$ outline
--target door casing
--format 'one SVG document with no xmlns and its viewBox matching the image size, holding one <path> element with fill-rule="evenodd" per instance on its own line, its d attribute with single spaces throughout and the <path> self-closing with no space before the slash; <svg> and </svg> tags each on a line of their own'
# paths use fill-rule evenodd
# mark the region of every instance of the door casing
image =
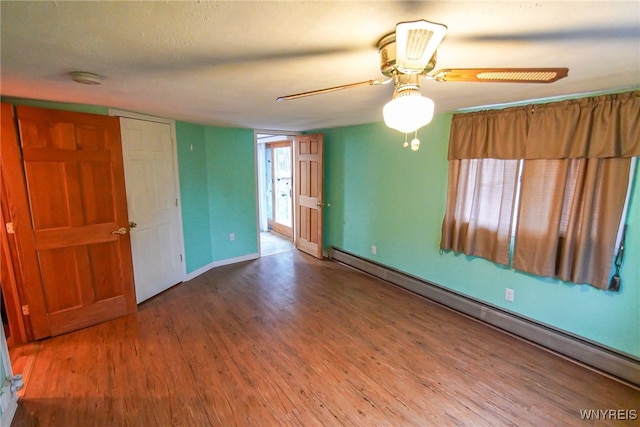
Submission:
<svg viewBox="0 0 640 427">
<path fill-rule="evenodd" d="M 261 233 L 261 222 L 260 218 L 264 203 L 261 199 L 262 194 L 260 188 L 261 184 L 261 180 L 260 176 L 261 166 L 259 166 L 260 160 L 258 153 L 258 146 L 266 144 L 266 142 L 259 142 L 259 135 L 265 136 L 269 136 L 269 141 L 276 141 L 276 137 L 280 139 L 287 139 L 292 141 L 298 133 L 297 132 L 259 129 L 254 129 L 254 156 L 255 162 L 254 166 L 255 174 L 255 187 L 256 209 L 256 239 L 258 247 L 258 253 L 261 253 L 260 233 Z M 296 235 L 295 230 L 296 225 L 295 214 L 295 208 L 294 206 L 293 219 L 293 238 L 294 244 Z M 292 165 L 293 169 L 291 173 L 295 174 L 295 160 Z M 295 193 L 295 178 L 294 180 L 294 195 Z"/>
</svg>

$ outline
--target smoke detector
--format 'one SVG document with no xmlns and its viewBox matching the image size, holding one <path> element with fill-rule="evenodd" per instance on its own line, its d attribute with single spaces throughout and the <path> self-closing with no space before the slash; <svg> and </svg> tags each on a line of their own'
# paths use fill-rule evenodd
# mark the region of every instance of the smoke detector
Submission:
<svg viewBox="0 0 640 427">
<path fill-rule="evenodd" d="M 101 84 L 102 80 L 102 76 L 94 73 L 88 72 L 78 71 L 69 72 L 71 76 L 72 80 L 80 84 L 93 85 L 97 85 Z"/>
</svg>

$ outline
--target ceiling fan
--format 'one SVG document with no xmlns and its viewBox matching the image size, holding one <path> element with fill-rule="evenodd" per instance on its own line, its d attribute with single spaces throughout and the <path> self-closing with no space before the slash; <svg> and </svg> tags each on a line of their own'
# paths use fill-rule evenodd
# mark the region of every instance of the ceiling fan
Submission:
<svg viewBox="0 0 640 427">
<path fill-rule="evenodd" d="M 394 82 L 395 87 L 392 100 L 383 107 L 383 114 L 386 125 L 405 134 L 405 148 L 410 144 L 406 140 L 406 134 L 412 132 L 429 123 L 433 117 L 434 105 L 432 100 L 421 95 L 420 90 L 420 79 L 424 78 L 441 82 L 486 82 L 509 83 L 551 83 L 568 76 L 568 68 L 448 68 L 435 71 L 437 49 L 448 29 L 445 25 L 422 20 L 397 23 L 396 31 L 385 36 L 377 43 L 380 56 L 380 71 L 385 78 L 370 80 L 278 97 L 277 101 L 284 101 L 356 87 L 370 85 L 382 85 Z M 419 147 L 419 141 L 416 136 L 411 143 L 412 150 L 416 151 Z"/>
</svg>

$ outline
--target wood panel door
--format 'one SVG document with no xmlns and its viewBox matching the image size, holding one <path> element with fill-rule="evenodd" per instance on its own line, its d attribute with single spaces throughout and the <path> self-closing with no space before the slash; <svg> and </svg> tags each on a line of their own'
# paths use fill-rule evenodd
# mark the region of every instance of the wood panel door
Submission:
<svg viewBox="0 0 640 427">
<path fill-rule="evenodd" d="M 170 124 L 120 117 L 129 218 L 135 225 L 131 230 L 132 251 L 137 302 L 142 302 L 179 283 L 184 279 L 185 273 L 182 252 L 181 220 L 178 203 L 177 174 L 174 168 L 174 148 Z"/>
<path fill-rule="evenodd" d="M 323 134 L 297 135 L 294 146 L 295 182 L 294 187 L 295 191 L 296 247 L 300 250 L 322 259 L 323 205 Z"/>
<path fill-rule="evenodd" d="M 37 270 L 25 273 L 38 280 L 25 281 L 30 315 L 35 339 L 61 334 L 135 312 L 136 306 L 126 201 L 119 120 L 113 117 L 26 107 L 16 107 L 22 156 L 22 164 L 30 217 L 30 230 L 16 230 L 16 234 L 20 257 L 31 259 L 21 267 Z M 14 158 L 6 161 L 19 164 L 20 159 Z"/>
</svg>

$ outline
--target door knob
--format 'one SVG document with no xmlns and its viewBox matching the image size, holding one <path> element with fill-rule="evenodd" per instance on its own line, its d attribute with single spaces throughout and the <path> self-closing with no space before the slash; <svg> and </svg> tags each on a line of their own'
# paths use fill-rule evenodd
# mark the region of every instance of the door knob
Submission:
<svg viewBox="0 0 640 427">
<path fill-rule="evenodd" d="M 128 228 L 122 227 L 117 230 L 111 232 L 111 234 L 116 234 L 123 235 L 127 234 L 128 230 L 126 229 Z"/>
<path fill-rule="evenodd" d="M 130 221 L 129 223 L 129 227 L 130 229 L 135 228 L 137 227 L 137 223 Z"/>
</svg>

